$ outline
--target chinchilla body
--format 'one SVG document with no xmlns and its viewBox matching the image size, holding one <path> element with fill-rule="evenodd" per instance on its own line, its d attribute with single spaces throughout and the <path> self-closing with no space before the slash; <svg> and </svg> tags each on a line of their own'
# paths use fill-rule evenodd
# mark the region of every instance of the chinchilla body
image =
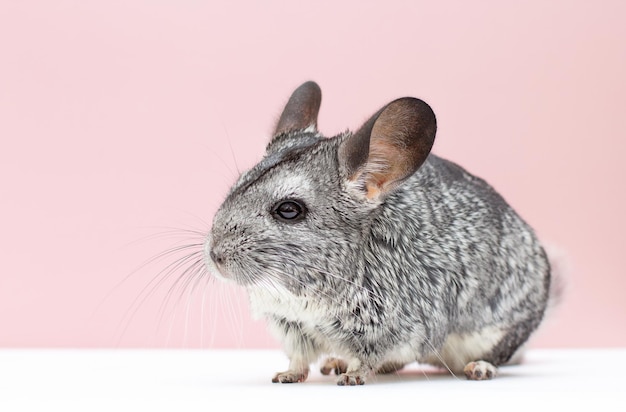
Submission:
<svg viewBox="0 0 626 412">
<path fill-rule="evenodd" d="M 237 282 L 248 290 L 254 312 L 265 319 L 283 344 L 290 361 L 288 370 L 273 377 L 275 382 L 304 382 L 311 364 L 322 355 L 333 356 L 321 367 L 324 374 L 334 369 L 339 375 L 338 384 L 362 384 L 371 373 L 393 371 L 414 360 L 444 367 L 454 372 L 464 372 L 471 379 L 493 378 L 496 367 L 508 361 L 540 323 L 549 297 L 550 267 L 544 251 L 533 231 L 491 186 L 455 164 L 430 153 L 437 125 L 431 108 L 419 99 L 403 98 L 386 105 L 358 130 L 326 139 L 317 131 L 316 122 L 321 96 L 318 86 L 309 81 L 295 91 L 282 114 L 263 160 L 239 178 L 215 216 L 206 245 L 207 264 L 214 275 Z"/>
</svg>

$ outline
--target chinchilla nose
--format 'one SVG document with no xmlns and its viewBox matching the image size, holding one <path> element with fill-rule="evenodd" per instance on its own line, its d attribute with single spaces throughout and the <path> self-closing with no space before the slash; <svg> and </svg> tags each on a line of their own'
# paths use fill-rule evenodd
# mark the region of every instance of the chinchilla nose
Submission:
<svg viewBox="0 0 626 412">
<path fill-rule="evenodd" d="M 209 253 L 210 257 L 213 261 L 214 263 L 218 265 L 222 265 L 224 263 L 224 259 L 223 254 L 221 251 L 217 251 L 214 247 Z"/>
<path fill-rule="evenodd" d="M 216 243 L 213 236 L 210 233 L 206 240 L 205 247 L 204 245 L 205 256 L 211 260 L 214 264 L 219 265 L 223 265 L 225 260 L 225 255 L 222 248 Z"/>
</svg>

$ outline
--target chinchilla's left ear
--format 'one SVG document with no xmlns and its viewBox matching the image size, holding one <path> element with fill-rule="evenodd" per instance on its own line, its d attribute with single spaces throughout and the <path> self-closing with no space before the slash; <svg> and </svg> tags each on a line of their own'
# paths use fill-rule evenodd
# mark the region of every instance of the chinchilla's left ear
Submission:
<svg viewBox="0 0 626 412">
<path fill-rule="evenodd" d="M 406 97 L 395 100 L 384 107 L 368 120 L 359 130 L 344 141 L 339 150 L 339 160 L 344 176 L 348 182 L 347 186 L 354 188 L 367 199 L 374 200 L 382 198 L 415 172 L 427 158 L 433 145 L 436 132 L 436 117 L 430 106 L 419 99 Z"/>
<path fill-rule="evenodd" d="M 293 131 L 312 128 L 312 131 L 317 131 L 317 119 L 321 103 L 321 89 L 314 81 L 308 81 L 297 88 L 292 94 L 283 111 L 274 131 L 274 136 Z"/>
</svg>

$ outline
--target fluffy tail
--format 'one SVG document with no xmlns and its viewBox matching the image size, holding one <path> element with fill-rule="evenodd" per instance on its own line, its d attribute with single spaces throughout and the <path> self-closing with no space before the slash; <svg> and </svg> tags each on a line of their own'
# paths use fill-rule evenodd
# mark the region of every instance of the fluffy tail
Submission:
<svg viewBox="0 0 626 412">
<path fill-rule="evenodd" d="M 560 305 L 564 298 L 566 291 L 566 283 L 565 278 L 569 270 L 570 265 L 566 253 L 560 248 L 550 244 L 543 245 L 550 265 L 551 273 L 551 279 L 548 300 L 546 310 L 544 316 L 544 320 L 550 317 L 556 308 Z M 526 350 L 527 344 L 523 344 L 506 364 L 518 364 L 522 362 Z"/>
<path fill-rule="evenodd" d="M 548 304 L 546 311 L 546 316 L 549 316 L 554 310 L 563 301 L 566 290 L 566 283 L 565 278 L 569 270 L 570 265 L 566 254 L 563 250 L 553 245 L 548 244 L 544 246 L 551 268 L 551 280 Z"/>
</svg>

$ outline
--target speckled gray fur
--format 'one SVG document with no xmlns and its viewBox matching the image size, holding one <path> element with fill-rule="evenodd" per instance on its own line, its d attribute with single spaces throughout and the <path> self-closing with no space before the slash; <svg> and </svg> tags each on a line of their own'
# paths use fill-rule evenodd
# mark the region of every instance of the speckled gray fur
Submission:
<svg viewBox="0 0 626 412">
<path fill-rule="evenodd" d="M 431 154 L 415 172 L 382 196 L 371 198 L 355 194 L 355 186 L 340 153 L 342 144 L 354 136 L 350 131 L 328 139 L 320 135 L 308 117 L 299 130 L 280 130 L 269 145 L 264 160 L 239 178 L 214 218 L 206 247 L 208 268 L 219 277 L 233 280 L 248 289 L 254 313 L 264 318 L 283 343 L 290 362 L 288 371 L 276 375 L 275 382 L 296 382 L 306 380 L 310 364 L 324 354 L 345 358 L 348 367 L 339 378 L 338 384 L 361 384 L 374 371 L 415 361 L 433 363 L 460 373 L 469 362 L 482 360 L 496 366 L 506 362 L 539 325 L 547 303 L 551 269 L 543 249 L 532 230 L 486 182 L 453 163 Z M 273 207 L 283 199 L 296 199 L 308 207 L 305 218 L 295 223 L 278 220 L 272 213 Z"/>
</svg>

